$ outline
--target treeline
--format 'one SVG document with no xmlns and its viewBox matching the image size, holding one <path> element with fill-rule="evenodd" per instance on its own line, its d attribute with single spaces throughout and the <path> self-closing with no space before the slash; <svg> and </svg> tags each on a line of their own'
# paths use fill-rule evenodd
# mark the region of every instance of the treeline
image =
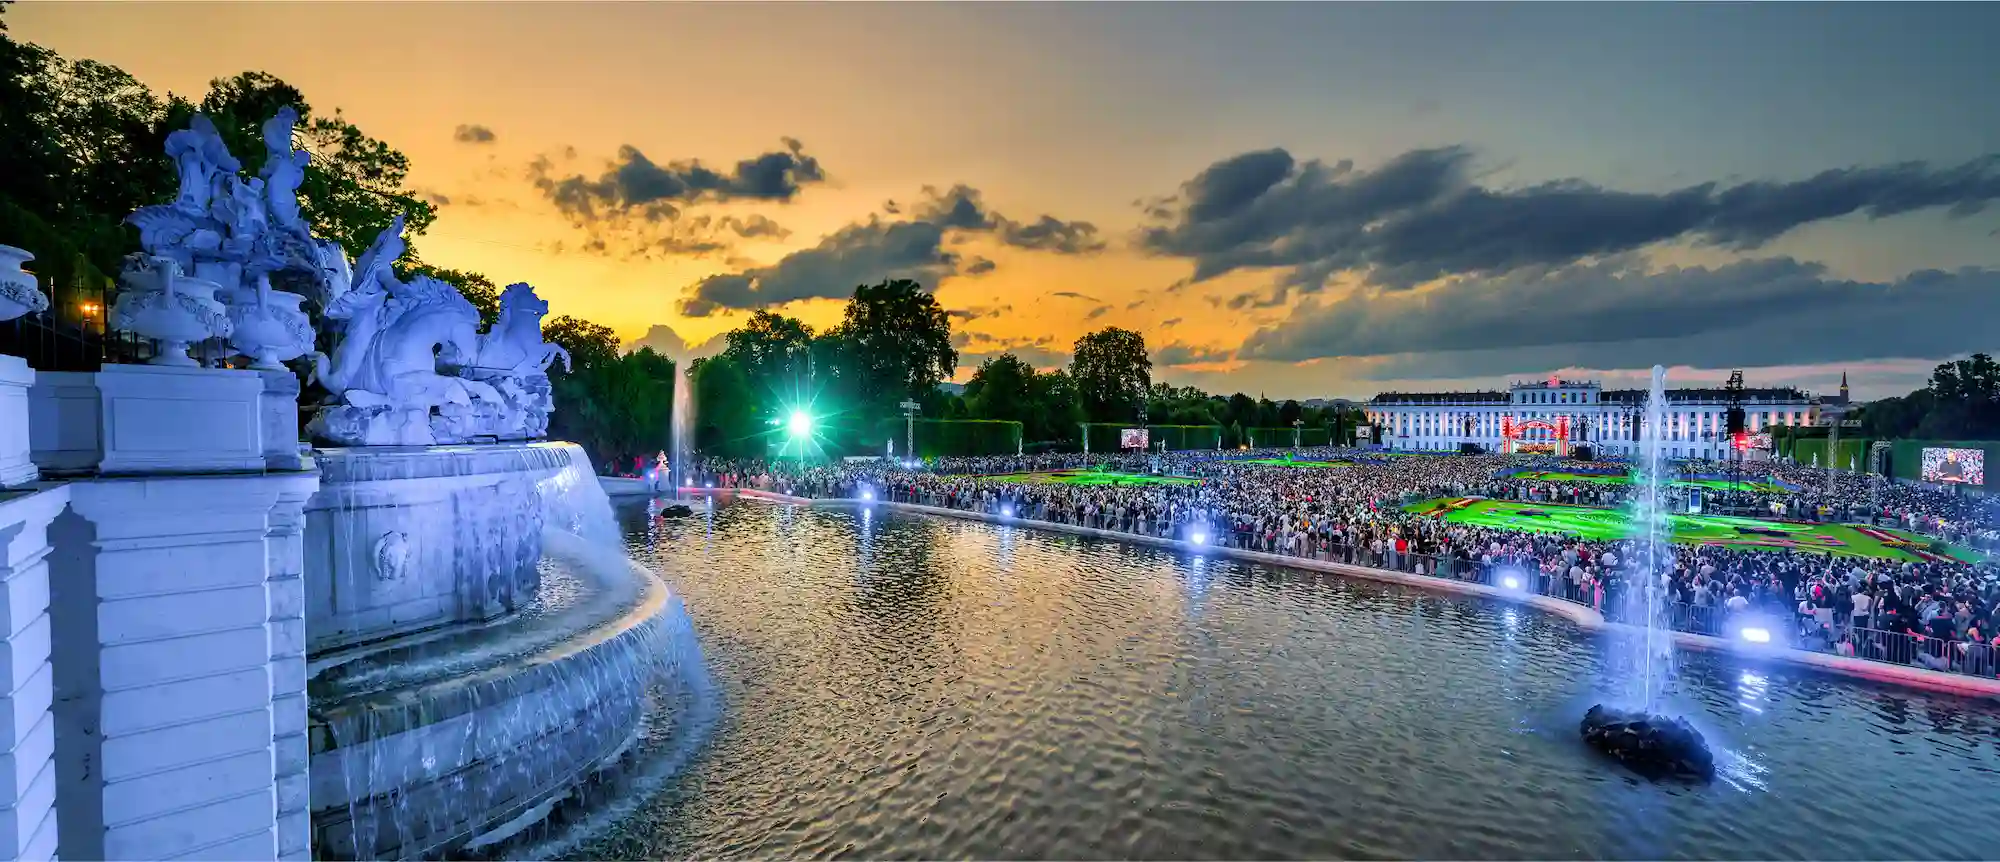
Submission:
<svg viewBox="0 0 2000 862">
<path fill-rule="evenodd" d="M 1858 436 L 1879 439 L 1971 440 L 2000 441 L 2000 363 L 1981 352 L 1967 359 L 1937 364 L 1927 386 L 1903 396 L 1882 399 L 1863 406 L 1853 418 L 1862 422 Z"/>
<path fill-rule="evenodd" d="M 984 360 L 958 394 L 939 387 L 957 366 L 949 315 L 916 281 L 894 280 L 857 288 L 837 326 L 818 332 L 798 319 L 763 310 L 724 337 L 725 350 L 691 365 L 695 388 L 697 443 L 702 452 L 731 458 L 793 453 L 822 457 L 883 454 L 892 440 L 902 452 L 902 402 L 916 402 L 922 419 L 1019 422 L 1020 448 L 1032 452 L 1081 450 L 1086 424 L 1215 427 L 1216 434 L 1177 436 L 1214 445 L 1289 445 L 1295 436 L 1305 441 L 1350 440 L 1362 414 L 1234 394 L 1226 397 L 1152 380 L 1152 364 L 1143 335 L 1112 326 L 1078 338 L 1068 366 L 1044 372 L 1009 352 Z M 956 436 L 969 451 L 991 451 L 997 429 L 976 427 Z M 810 417 L 811 433 L 799 436 L 790 420 L 799 411 Z M 1104 438 L 1093 436 L 1090 449 L 1102 452 Z"/>
<path fill-rule="evenodd" d="M 354 257 L 398 214 L 406 217 L 406 236 L 420 237 L 436 218 L 436 207 L 406 185 L 410 164 L 403 152 L 349 122 L 339 110 L 320 112 L 298 89 L 266 71 L 251 71 L 213 80 L 199 99 L 171 93 L 159 94 L 117 66 L 68 58 L 6 34 L 5 0 L 0 0 L 0 243 L 23 248 L 37 256 L 31 265 L 54 302 L 50 318 L 84 336 L 102 326 L 101 314 L 124 256 L 139 250 L 137 231 L 123 221 L 134 209 L 174 199 L 179 178 L 164 150 L 166 135 L 186 127 L 196 111 L 211 118 L 248 175 L 258 172 L 266 155 L 260 126 L 285 105 L 299 112 L 295 145 L 313 154 L 298 195 L 302 214 L 318 236 L 337 241 Z M 568 349 L 576 361 L 573 372 L 551 369 L 557 404 L 551 431 L 585 445 L 600 464 L 665 448 L 673 377 L 672 362 L 654 354 L 623 356 L 611 329 L 565 315 L 545 321 L 545 336 Z M 454 283 L 490 324 L 498 311 L 498 286 L 483 274 L 437 267 L 423 260 L 413 238 L 398 268 Z"/>
</svg>

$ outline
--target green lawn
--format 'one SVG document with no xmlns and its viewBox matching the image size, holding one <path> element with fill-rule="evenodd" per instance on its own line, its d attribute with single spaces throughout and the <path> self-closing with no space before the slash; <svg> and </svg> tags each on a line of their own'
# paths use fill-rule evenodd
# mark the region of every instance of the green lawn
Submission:
<svg viewBox="0 0 2000 862">
<path fill-rule="evenodd" d="M 987 477 L 1004 481 L 1028 484 L 1065 484 L 1091 486 L 1134 486 L 1154 484 L 1167 485 L 1179 485 L 1194 484 L 1200 480 L 1187 477 L 1147 475 L 1087 470 L 1066 470 L 1062 471 L 1011 474 Z"/>
<path fill-rule="evenodd" d="M 1514 474 L 1513 478 L 1548 481 L 1561 481 L 1603 484 L 1631 484 L 1636 480 L 1630 475 L 1583 474 L 1555 471 L 1525 471 Z M 1738 490 L 1774 493 L 1788 493 L 1788 489 L 1772 483 L 1746 480 L 1733 483 L 1728 480 L 1707 478 L 1675 479 L 1670 485 L 1677 487 L 1699 487 L 1717 490 L 1729 490 L 1733 487 Z"/>
<path fill-rule="evenodd" d="M 1745 549 L 1795 549 L 1903 561 L 1925 560 L 1927 539 L 1896 529 L 1820 524 L 1798 524 L 1719 515 L 1671 515 L 1673 541 L 1684 544 L 1706 544 Z M 1404 510 L 1419 513 L 1438 513 L 1451 522 L 1525 531 L 1561 533 L 1591 540 L 1611 540 L 1631 536 L 1631 519 L 1624 510 L 1464 498 L 1445 498 L 1408 505 Z M 1977 561 L 1981 557 L 1968 549 L 1949 548 L 1949 556 L 1965 561 Z"/>
<path fill-rule="evenodd" d="M 1352 466 L 1352 462 L 1344 461 L 1327 461 L 1295 460 L 1279 458 L 1261 458 L 1239 461 L 1234 463 L 1253 465 L 1316 468 L 1331 468 Z"/>
</svg>

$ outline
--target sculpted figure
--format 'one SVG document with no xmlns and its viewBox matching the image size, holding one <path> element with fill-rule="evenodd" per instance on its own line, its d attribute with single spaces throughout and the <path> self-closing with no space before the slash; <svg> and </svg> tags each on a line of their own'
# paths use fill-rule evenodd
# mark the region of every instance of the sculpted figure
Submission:
<svg viewBox="0 0 2000 862">
<path fill-rule="evenodd" d="M 558 357 L 569 370 L 571 359 L 565 348 L 543 341 L 542 322 L 549 310 L 548 302 L 539 299 L 530 285 L 518 282 L 507 287 L 499 296 L 500 308 L 498 319 L 490 331 L 480 336 L 477 353 L 470 365 L 479 369 L 521 377 L 544 373 Z"/>
</svg>

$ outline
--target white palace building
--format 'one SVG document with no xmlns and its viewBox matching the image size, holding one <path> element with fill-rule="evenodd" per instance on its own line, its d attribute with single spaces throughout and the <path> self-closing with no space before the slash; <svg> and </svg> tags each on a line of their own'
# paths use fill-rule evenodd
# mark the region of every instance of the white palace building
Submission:
<svg viewBox="0 0 2000 862">
<path fill-rule="evenodd" d="M 1382 393 L 1364 405 L 1379 442 L 1387 449 L 1407 451 L 1458 451 L 1462 444 L 1475 444 L 1490 452 L 1545 452 L 1568 455 L 1572 446 L 1587 445 L 1603 456 L 1633 455 L 1637 447 L 1633 426 L 1641 419 L 1646 393 L 1642 389 L 1604 390 L 1598 382 L 1564 380 L 1552 377 L 1546 381 L 1511 384 L 1507 391 L 1427 393 Z M 1721 388 L 1668 389 L 1666 456 L 1676 458 L 1725 458 L 1730 451 L 1726 427 L 1729 392 Z M 1745 414 L 1745 430 L 1755 436 L 1774 426 L 1817 425 L 1820 405 L 1811 395 L 1794 388 L 1742 389 L 1740 402 Z M 1843 377 L 1841 403 L 1846 401 L 1847 387 Z"/>
</svg>

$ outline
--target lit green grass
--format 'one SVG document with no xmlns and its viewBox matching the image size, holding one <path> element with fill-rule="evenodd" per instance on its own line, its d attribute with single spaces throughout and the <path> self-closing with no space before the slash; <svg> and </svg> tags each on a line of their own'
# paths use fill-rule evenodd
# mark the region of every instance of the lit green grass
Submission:
<svg viewBox="0 0 2000 862">
<path fill-rule="evenodd" d="M 1088 486 L 1184 485 L 1198 483 L 1197 479 L 1187 477 L 1163 476 L 1082 470 L 1012 474 L 989 477 L 993 479 L 1024 484 L 1062 484 Z"/>
<path fill-rule="evenodd" d="M 1238 461 L 1234 463 L 1251 465 L 1314 468 L 1335 468 L 1352 466 L 1352 462 L 1344 461 L 1328 461 L 1294 460 L 1279 458 L 1261 458 Z"/>
<path fill-rule="evenodd" d="M 1604 484 L 1627 485 L 1634 483 L 1635 479 L 1630 475 L 1585 474 L 1554 471 L 1524 471 L 1514 474 L 1513 478 L 1547 481 L 1559 481 Z M 1788 489 L 1772 483 L 1746 480 L 1733 483 L 1728 480 L 1708 478 L 1677 479 L 1669 484 L 1676 487 L 1699 487 L 1717 490 L 1737 490 L 1770 493 L 1789 493 Z"/>
<path fill-rule="evenodd" d="M 1887 544 L 1850 525 L 1798 524 L 1720 515 L 1671 515 L 1672 541 L 1683 544 L 1706 544 L 1739 549 L 1817 551 L 1838 555 L 1919 562 L 1928 539 L 1895 529 L 1868 528 L 1893 538 Z M 1463 498 L 1444 498 L 1407 505 L 1405 511 L 1420 513 L 1444 512 L 1442 518 L 1455 523 L 1523 531 L 1565 534 L 1592 541 L 1606 541 L 1627 538 L 1633 533 L 1631 516 L 1624 510 Z M 1980 559 L 1976 552 L 1954 546 L 1946 551 L 1950 557 L 1969 562 Z"/>
</svg>

